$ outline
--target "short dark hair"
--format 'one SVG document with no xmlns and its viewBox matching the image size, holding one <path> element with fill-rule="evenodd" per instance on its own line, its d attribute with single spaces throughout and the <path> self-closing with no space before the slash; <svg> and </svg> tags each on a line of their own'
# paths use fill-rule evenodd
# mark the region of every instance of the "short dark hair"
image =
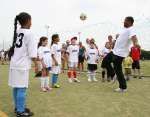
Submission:
<svg viewBox="0 0 150 117">
<path fill-rule="evenodd" d="M 129 16 L 125 18 L 127 19 L 127 20 L 131 22 L 132 25 L 134 22 L 134 18 L 131 16 Z"/>
</svg>

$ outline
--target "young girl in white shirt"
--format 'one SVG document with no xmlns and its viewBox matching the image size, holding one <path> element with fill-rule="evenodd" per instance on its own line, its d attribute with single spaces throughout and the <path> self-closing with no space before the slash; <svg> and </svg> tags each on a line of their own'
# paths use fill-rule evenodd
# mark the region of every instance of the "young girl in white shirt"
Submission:
<svg viewBox="0 0 150 117">
<path fill-rule="evenodd" d="M 106 66 L 107 63 L 105 62 L 105 58 L 107 55 L 107 54 L 111 52 L 111 46 L 109 42 L 106 42 L 105 44 L 105 48 L 104 46 L 101 52 L 102 54 L 101 55 L 102 59 L 103 59 L 101 64 L 102 72 L 102 82 L 105 82 L 105 74 L 107 73 Z M 107 81 L 110 81 L 110 79 L 108 75 L 107 76 Z"/>
<path fill-rule="evenodd" d="M 54 34 L 53 36 L 52 34 L 51 48 L 51 52 L 52 56 L 51 54 L 52 58 L 52 72 L 51 70 L 52 74 L 52 87 L 55 88 L 60 88 L 60 85 L 56 82 L 58 82 L 58 76 L 61 72 L 61 46 L 59 44 L 59 39 L 60 41 L 59 36 L 58 34 Z"/>
<path fill-rule="evenodd" d="M 97 73 L 95 73 L 97 69 L 97 65 L 99 57 L 98 51 L 95 47 L 95 45 L 93 41 L 91 39 L 90 43 L 90 47 L 87 49 L 86 54 L 86 58 L 88 65 L 88 69 L 87 67 L 88 71 L 88 81 L 91 82 L 92 80 L 96 82 L 98 80 L 95 78 L 96 74 Z"/>
<path fill-rule="evenodd" d="M 9 87 L 10 85 L 13 89 L 14 104 L 15 108 L 15 112 L 17 117 L 28 117 L 33 115 L 33 113 L 27 108 L 26 107 L 26 90 L 28 87 L 29 75 L 29 71 L 31 67 L 31 60 L 36 61 L 37 55 L 37 45 L 34 37 L 30 30 L 31 24 L 31 16 L 27 13 L 23 12 L 21 13 L 15 17 L 14 28 L 14 35 L 12 47 L 10 49 L 9 54 L 9 58 L 11 59 L 10 63 L 9 78 Z M 18 22 L 21 26 L 17 31 L 17 28 Z"/>
<path fill-rule="evenodd" d="M 50 91 L 51 89 L 49 86 L 49 72 L 51 69 L 52 65 L 51 52 L 49 47 L 47 46 L 48 42 L 48 38 L 46 37 L 41 37 L 39 42 L 38 45 L 38 58 L 40 62 L 41 63 L 39 63 L 41 67 L 39 71 L 41 70 L 42 71 L 41 74 L 42 72 L 41 77 L 41 89 L 43 92 Z"/>
<path fill-rule="evenodd" d="M 77 45 L 76 44 L 77 37 L 73 37 L 71 40 L 71 45 L 69 45 L 68 49 L 67 47 L 67 51 L 68 65 L 69 66 L 68 73 L 68 79 L 71 84 L 72 82 L 72 80 L 76 82 L 81 82 L 77 79 L 77 75 L 76 71 L 78 63 L 79 50 L 79 46 Z"/>
</svg>

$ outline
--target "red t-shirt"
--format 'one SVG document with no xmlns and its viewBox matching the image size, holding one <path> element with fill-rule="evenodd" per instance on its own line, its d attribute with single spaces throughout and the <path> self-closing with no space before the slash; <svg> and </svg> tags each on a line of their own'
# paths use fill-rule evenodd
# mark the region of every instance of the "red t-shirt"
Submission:
<svg viewBox="0 0 150 117">
<path fill-rule="evenodd" d="M 131 55 L 133 60 L 140 60 L 140 48 L 133 46 L 131 49 Z"/>
</svg>

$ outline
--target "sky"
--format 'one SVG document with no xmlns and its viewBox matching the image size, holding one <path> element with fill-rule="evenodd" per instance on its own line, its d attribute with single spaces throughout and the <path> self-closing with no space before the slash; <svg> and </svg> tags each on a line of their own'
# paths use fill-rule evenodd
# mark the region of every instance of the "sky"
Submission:
<svg viewBox="0 0 150 117">
<path fill-rule="evenodd" d="M 150 34 L 150 13 L 149 15 L 150 7 L 150 0 L 0 0 L 0 49 L 2 49 L 4 41 L 4 48 L 7 49 L 11 45 L 13 34 L 13 25 L 15 16 L 21 12 L 28 12 L 32 17 L 32 26 L 31 31 L 35 34 L 37 41 L 42 36 L 48 36 L 50 41 L 52 34 L 57 33 L 60 35 L 61 43 L 62 43 L 74 36 L 78 36 L 79 38 L 78 32 L 81 32 L 80 36 L 80 40 L 84 43 L 86 38 L 95 38 L 96 42 L 99 47 L 103 47 L 105 42 L 107 41 L 107 36 L 111 33 L 114 37 L 119 31 L 123 25 L 124 18 L 127 16 L 133 16 L 135 20 L 134 26 L 137 32 L 137 36 L 140 44 L 143 49 L 150 50 L 150 38 L 149 40 Z M 81 21 L 79 17 L 81 13 L 87 14 L 87 20 Z M 49 29 L 45 28 L 49 25 Z"/>
</svg>

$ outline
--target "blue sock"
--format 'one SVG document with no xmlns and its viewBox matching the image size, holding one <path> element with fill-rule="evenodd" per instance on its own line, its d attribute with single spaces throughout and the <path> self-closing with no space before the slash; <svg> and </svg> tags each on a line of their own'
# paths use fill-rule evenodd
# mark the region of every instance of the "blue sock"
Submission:
<svg viewBox="0 0 150 117">
<path fill-rule="evenodd" d="M 52 85 L 56 84 L 55 83 L 55 74 L 52 74 Z"/>
<path fill-rule="evenodd" d="M 16 109 L 17 107 L 17 112 L 21 112 L 20 113 L 25 111 L 25 107 L 26 95 L 26 88 L 17 88 L 17 97 L 16 95 L 17 102 Z"/>
<path fill-rule="evenodd" d="M 13 88 L 13 97 L 15 108 L 16 109 L 17 109 L 16 105 L 17 107 L 17 88 Z"/>
<path fill-rule="evenodd" d="M 55 85 L 57 83 L 58 79 L 58 74 L 55 74 Z"/>
</svg>

